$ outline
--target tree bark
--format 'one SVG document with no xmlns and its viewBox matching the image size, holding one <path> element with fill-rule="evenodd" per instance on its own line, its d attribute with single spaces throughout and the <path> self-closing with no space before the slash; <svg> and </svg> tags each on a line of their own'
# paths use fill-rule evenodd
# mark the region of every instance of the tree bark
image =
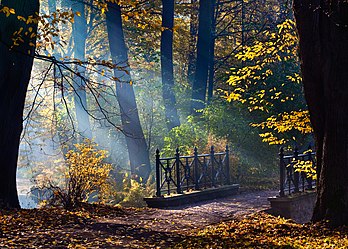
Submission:
<svg viewBox="0 0 348 249">
<path fill-rule="evenodd" d="M 3 0 L 1 5 L 15 9 L 16 14 L 12 14 L 7 17 L 2 12 L 0 15 L 0 52 L 1 56 L 0 63 L 0 117 L 0 153 L 1 157 L 0 164 L 0 208 L 20 208 L 19 204 L 16 183 L 16 175 L 19 145 L 22 129 L 23 115 L 26 93 L 33 63 L 34 47 L 29 45 L 29 41 L 35 44 L 35 39 L 23 34 L 31 27 L 36 34 L 37 24 L 27 24 L 17 19 L 18 15 L 25 17 L 34 16 L 39 12 L 39 0 L 24 0 L 18 1 Z M 12 36 L 14 32 L 19 31 L 22 26 L 23 28 L 22 34 L 23 42 L 19 42 L 19 46 L 11 47 L 13 45 Z"/>
<path fill-rule="evenodd" d="M 108 10 L 106 14 L 106 19 L 109 42 L 110 49 L 113 63 L 117 66 L 114 69 L 114 75 L 116 79 L 116 92 L 121 114 L 121 119 L 123 131 L 126 137 L 126 141 L 128 150 L 131 169 L 132 173 L 143 178 L 145 180 L 147 180 L 151 170 L 148 150 L 139 118 L 135 96 L 130 74 L 130 67 L 128 61 L 128 54 L 123 31 L 120 5 L 114 3 L 108 2 Z"/>
<path fill-rule="evenodd" d="M 207 84 L 209 65 L 209 54 L 211 39 L 211 27 L 212 23 L 211 18 L 212 17 L 211 10 L 212 3 L 211 0 L 201 0 L 199 8 L 199 23 L 198 30 L 197 51 L 196 70 L 195 75 L 195 79 L 192 88 L 192 94 L 191 113 L 195 114 L 197 110 L 203 109 L 205 107 L 206 99 Z"/>
<path fill-rule="evenodd" d="M 348 3 L 340 0 L 327 1 L 311 0 L 294 0 L 294 7 L 295 15 L 300 41 L 300 49 L 301 65 L 305 95 L 307 102 L 316 139 L 317 153 L 317 171 L 318 175 L 317 200 L 313 216 L 313 221 L 330 220 L 333 226 L 348 224 L 348 134 L 347 130 L 348 124 L 348 86 L 347 82 L 348 76 Z"/>
<path fill-rule="evenodd" d="M 211 8 L 211 37 L 209 55 L 209 67 L 208 86 L 208 103 L 210 103 L 212 99 L 213 95 L 214 88 L 215 68 L 215 48 L 216 28 L 216 21 L 217 15 L 216 0 L 210 0 L 212 1 Z"/>
<path fill-rule="evenodd" d="M 76 65 L 76 74 L 73 78 L 74 97 L 75 111 L 78 131 L 80 138 L 86 138 L 91 139 L 92 135 L 88 112 L 87 108 L 86 79 L 86 70 L 84 66 L 80 66 Z M 73 26 L 74 48 L 74 58 L 82 62 L 86 61 L 86 51 L 87 27 L 87 23 L 85 9 L 85 3 L 78 1 L 72 1 L 72 12 L 79 12 L 80 16 L 75 16 L 75 20 Z"/>
<path fill-rule="evenodd" d="M 196 4 L 197 4 L 197 0 L 191 0 L 191 4 L 190 25 L 190 37 L 189 41 L 188 62 L 188 66 L 187 79 L 190 86 L 192 87 L 194 83 L 195 70 L 196 64 L 196 57 L 197 29 L 198 23 L 197 16 L 198 10 Z"/>
<path fill-rule="evenodd" d="M 174 16 L 174 0 L 162 0 L 162 21 L 161 44 L 161 62 L 162 84 L 162 91 L 165 109 L 167 127 L 169 131 L 175 127 L 179 126 L 180 122 L 176 106 L 176 100 L 174 92 L 173 58 L 173 38 Z"/>
</svg>

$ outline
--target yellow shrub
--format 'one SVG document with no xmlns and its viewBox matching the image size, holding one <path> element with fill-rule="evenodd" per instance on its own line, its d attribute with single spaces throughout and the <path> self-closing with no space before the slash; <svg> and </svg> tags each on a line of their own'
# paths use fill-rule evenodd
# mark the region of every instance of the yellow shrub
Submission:
<svg viewBox="0 0 348 249">
<path fill-rule="evenodd" d="M 108 198 L 111 192 L 112 185 L 111 185 L 109 180 L 110 172 L 112 167 L 111 164 L 103 163 L 107 156 L 107 151 L 96 149 L 97 145 L 89 140 L 85 140 L 84 143 L 75 144 L 75 150 L 70 150 L 66 155 L 66 163 L 67 167 L 64 176 L 64 181 L 63 186 L 58 186 L 52 183 L 52 181 L 47 181 L 43 186 L 43 188 L 51 192 L 51 196 L 48 201 L 49 204 L 54 205 L 62 205 L 68 209 L 74 208 L 83 202 L 94 201 L 105 202 Z"/>
</svg>

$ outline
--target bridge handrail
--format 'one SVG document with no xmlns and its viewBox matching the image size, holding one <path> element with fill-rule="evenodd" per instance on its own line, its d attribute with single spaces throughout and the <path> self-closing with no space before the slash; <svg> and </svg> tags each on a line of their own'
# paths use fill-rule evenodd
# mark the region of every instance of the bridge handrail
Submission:
<svg viewBox="0 0 348 249">
<path fill-rule="evenodd" d="M 181 194 L 184 190 L 188 191 L 192 189 L 197 190 L 201 189 L 203 187 L 214 187 L 222 185 L 229 185 L 231 181 L 230 178 L 230 171 L 229 148 L 227 144 L 224 152 L 215 153 L 214 146 L 211 146 L 210 153 L 208 154 L 198 154 L 198 150 L 195 146 L 194 151 L 194 155 L 181 156 L 178 149 L 176 149 L 176 153 L 174 157 L 167 157 L 161 158 L 159 149 L 156 150 L 156 196 L 158 197 L 162 196 L 164 192 L 170 195 L 175 190 L 176 194 Z"/>
</svg>

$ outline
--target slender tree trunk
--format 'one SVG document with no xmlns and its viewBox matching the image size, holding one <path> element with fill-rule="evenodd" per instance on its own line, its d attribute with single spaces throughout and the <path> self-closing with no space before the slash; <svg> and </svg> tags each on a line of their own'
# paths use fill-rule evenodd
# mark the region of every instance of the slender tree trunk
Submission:
<svg viewBox="0 0 348 249">
<path fill-rule="evenodd" d="M 0 15 L 0 37 L 1 41 L 0 46 L 0 52 L 1 56 L 0 63 L 0 117 L 0 152 L 1 156 L 0 165 L 0 208 L 19 208 L 19 204 L 16 185 L 16 175 L 19 145 L 22 128 L 24 104 L 32 67 L 33 63 L 34 47 L 29 46 L 29 42 L 35 43 L 35 38 L 30 39 L 29 36 L 23 36 L 23 42 L 19 42 L 19 46 L 11 47 L 13 44 L 12 35 L 22 27 L 25 31 L 22 32 L 28 31 L 30 26 L 35 33 L 37 29 L 37 24 L 32 23 L 28 25 L 24 22 L 17 19 L 17 15 L 26 17 L 33 16 L 39 12 L 39 0 L 18 0 L 14 1 L 6 0 L 1 1 L 3 6 L 14 8 L 16 13 L 7 17 L 2 12 Z"/>
<path fill-rule="evenodd" d="M 212 3 L 211 0 L 201 0 L 199 8 L 199 24 L 198 29 L 197 52 L 197 56 L 196 67 L 195 78 L 192 89 L 192 94 L 191 113 L 195 114 L 197 109 L 198 110 L 205 108 L 206 98 L 207 84 L 209 65 L 209 54 L 211 39 L 211 27 L 212 23 L 211 18 L 212 17 L 211 10 Z"/>
<path fill-rule="evenodd" d="M 109 41 L 110 49 L 113 62 L 116 66 L 114 70 L 114 75 L 116 79 L 116 92 L 119 104 L 121 115 L 121 119 L 123 131 L 126 137 L 126 141 L 128 150 L 131 169 L 132 173 L 141 177 L 145 180 L 148 178 L 151 169 L 148 151 L 142 128 L 140 123 L 136 101 L 131 79 L 127 48 L 125 41 L 123 30 L 120 5 L 108 2 L 108 11 L 106 14 L 106 18 Z"/>
<path fill-rule="evenodd" d="M 81 137 L 91 139 L 92 135 L 87 107 L 86 83 L 84 80 L 86 77 L 86 69 L 82 66 L 76 66 L 76 72 L 79 75 L 75 75 L 73 79 L 74 95 L 74 101 L 78 132 Z M 72 2 L 72 12 L 79 12 L 80 16 L 75 16 L 75 20 L 73 26 L 74 48 L 74 58 L 82 62 L 86 61 L 86 54 L 85 56 L 87 33 L 87 23 L 85 9 L 85 4 L 78 0 Z"/>
<path fill-rule="evenodd" d="M 72 148 L 73 143 L 66 143 L 69 139 L 69 134 L 66 133 L 66 130 L 63 130 L 61 126 L 58 125 L 58 122 L 55 122 L 56 127 L 56 133 L 59 140 L 60 150 L 61 151 L 64 158 L 65 159 L 66 159 L 66 155 L 69 150 L 74 148 Z M 57 10 L 57 4 L 56 0 L 49 0 L 48 3 L 49 15 L 53 15 Z M 57 88 L 58 86 L 58 82 L 62 77 L 60 70 L 55 69 L 53 74 L 54 80 L 54 87 Z M 56 58 L 63 58 L 66 56 L 62 54 L 61 54 L 57 48 L 53 52 L 53 56 Z M 59 33 L 57 37 L 53 37 L 53 41 L 55 42 L 56 46 L 60 43 L 60 38 Z M 62 97 L 59 93 L 58 96 L 55 97 L 55 101 L 54 105 L 59 106 L 58 102 L 56 99 Z M 67 8 L 67 7 L 63 5 L 67 1 L 62 1 L 61 8 L 63 9 Z M 56 110 L 57 108 L 58 107 L 53 108 Z"/>
<path fill-rule="evenodd" d="M 198 21 L 197 19 L 198 15 L 198 10 L 196 4 L 197 4 L 197 0 L 191 0 L 191 4 L 190 25 L 190 37 L 189 41 L 188 62 L 188 66 L 187 79 L 190 86 L 193 86 L 194 82 L 195 69 L 196 65 L 196 55 L 197 35 L 197 31 Z"/>
<path fill-rule="evenodd" d="M 208 102 L 210 102 L 213 96 L 214 85 L 215 69 L 215 50 L 216 22 L 217 15 L 216 0 L 212 0 L 211 11 L 211 16 L 212 14 L 211 20 L 212 24 L 211 25 L 211 38 L 209 56 L 209 68 L 208 87 Z"/>
<path fill-rule="evenodd" d="M 315 0 L 294 0 L 294 6 L 295 16 L 300 39 L 300 48 L 301 64 L 305 94 L 317 143 L 317 169 L 318 175 L 317 200 L 313 216 L 313 221 L 328 219 L 334 225 L 348 224 L 348 134 L 347 130 L 348 124 L 348 86 L 347 82 L 348 76 L 348 2 L 337 0 L 326 2 Z"/>
<path fill-rule="evenodd" d="M 162 90 L 164 102 L 166 117 L 167 126 L 169 131 L 173 128 L 179 126 L 180 122 L 176 106 L 176 100 L 174 92 L 173 57 L 173 38 L 174 16 L 174 0 L 162 0 L 162 4 L 163 8 L 162 13 L 162 22 L 161 45 L 161 62 L 162 84 Z"/>
</svg>

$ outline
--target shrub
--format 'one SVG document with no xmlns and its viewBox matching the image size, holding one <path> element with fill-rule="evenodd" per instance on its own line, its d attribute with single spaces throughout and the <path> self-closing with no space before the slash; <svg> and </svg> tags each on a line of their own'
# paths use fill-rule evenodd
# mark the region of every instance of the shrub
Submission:
<svg viewBox="0 0 348 249">
<path fill-rule="evenodd" d="M 109 180 L 109 177 L 111 169 L 111 164 L 103 163 L 107 156 L 107 152 L 104 150 L 98 150 L 96 147 L 97 145 L 86 139 L 84 143 L 75 144 L 75 150 L 70 150 L 66 155 L 66 171 L 65 171 L 63 183 L 59 184 L 54 183 L 52 180 L 44 180 L 40 185 L 40 189 L 48 191 L 51 193 L 46 203 L 52 205 L 61 205 L 67 209 L 71 209 L 77 207 L 83 202 L 94 201 L 105 202 L 109 197 L 112 187 Z"/>
<path fill-rule="evenodd" d="M 148 197 L 154 195 L 155 190 L 155 184 L 154 180 L 152 176 L 150 176 L 147 182 L 143 184 L 136 181 L 136 180 L 132 179 L 126 175 L 123 181 L 123 189 L 122 194 L 123 198 L 121 202 L 119 203 L 121 206 L 128 207 L 145 207 L 146 203 L 143 199 L 144 197 Z"/>
<path fill-rule="evenodd" d="M 195 122 L 192 116 L 187 117 L 187 122 L 183 123 L 179 126 L 174 128 L 169 132 L 167 136 L 164 137 L 164 147 L 162 151 L 163 155 L 167 156 L 171 156 L 175 154 L 176 148 L 179 148 L 181 154 L 185 155 L 189 155 L 193 153 L 193 148 L 196 147 L 201 148 L 206 147 L 208 134 L 205 129 L 202 128 L 200 123 Z"/>
</svg>

